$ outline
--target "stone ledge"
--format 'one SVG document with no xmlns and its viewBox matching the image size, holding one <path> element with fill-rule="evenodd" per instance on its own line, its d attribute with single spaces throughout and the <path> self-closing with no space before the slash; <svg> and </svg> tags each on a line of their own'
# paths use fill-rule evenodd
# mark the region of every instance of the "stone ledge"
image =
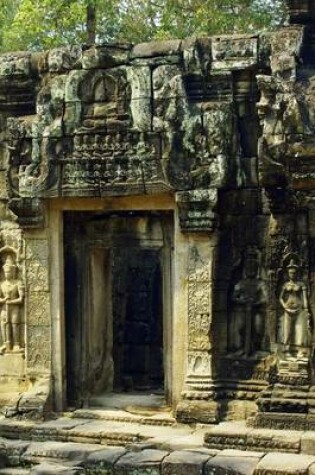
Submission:
<svg viewBox="0 0 315 475">
<path fill-rule="evenodd" d="M 121 447 L 101 447 L 96 444 L 75 444 L 77 443 L 17 441 L 2 439 L 0 456 L 6 461 L 6 466 L 0 467 L 0 475 L 49 474 L 59 473 L 76 475 L 80 473 L 93 474 L 120 475 L 138 474 L 149 475 L 247 475 L 315 475 L 315 456 L 283 453 L 271 453 L 267 454 L 258 452 L 234 450 L 224 450 L 218 453 L 212 452 L 201 447 L 197 450 L 178 450 L 172 452 L 147 448 L 131 450 Z M 7 459 L 3 456 L 7 452 Z"/>
<path fill-rule="evenodd" d="M 305 432 L 292 430 L 286 431 L 267 429 L 257 429 L 245 426 L 245 423 L 222 423 L 205 434 L 204 441 L 207 448 L 220 450 L 225 449 L 236 449 L 246 451 L 271 452 L 281 452 L 297 454 L 302 453 L 311 455 L 315 454 L 315 437 L 314 432 L 306 431 Z"/>
<path fill-rule="evenodd" d="M 258 464 L 254 472 L 254 475 L 267 475 L 272 474 L 279 475 L 283 474 L 284 475 L 306 475 L 310 473 L 309 469 L 315 462 L 315 457 L 309 456 L 303 455 L 305 456 L 290 454 L 272 453 L 264 456 Z"/>
</svg>

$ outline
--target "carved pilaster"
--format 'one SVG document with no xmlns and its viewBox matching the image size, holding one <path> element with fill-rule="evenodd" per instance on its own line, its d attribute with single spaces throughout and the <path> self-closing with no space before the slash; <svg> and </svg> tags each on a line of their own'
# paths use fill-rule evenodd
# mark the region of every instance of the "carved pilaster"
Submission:
<svg viewBox="0 0 315 475">
<path fill-rule="evenodd" d="M 207 399 L 212 396 L 211 362 L 210 321 L 211 276 L 210 263 L 206 262 L 198 262 L 198 255 L 192 251 L 190 258 L 190 262 L 188 278 L 188 352 L 187 373 L 183 395 L 188 399 Z"/>
<path fill-rule="evenodd" d="M 188 263 L 187 289 L 188 329 L 188 342 L 186 372 L 184 387 L 182 394 L 184 401 L 177 406 L 177 417 L 184 422 L 191 422 L 195 420 L 201 420 L 207 423 L 217 421 L 217 403 L 213 401 L 214 392 L 212 350 L 212 316 L 213 264 L 216 247 L 211 240 L 216 238 L 213 236 L 190 248 Z"/>
</svg>

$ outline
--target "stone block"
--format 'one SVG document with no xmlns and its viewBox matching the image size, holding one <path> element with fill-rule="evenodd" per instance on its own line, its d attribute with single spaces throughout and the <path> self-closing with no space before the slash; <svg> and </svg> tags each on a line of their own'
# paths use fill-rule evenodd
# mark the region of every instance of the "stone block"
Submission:
<svg viewBox="0 0 315 475">
<path fill-rule="evenodd" d="M 77 467 L 72 467 L 65 464 L 60 464 L 48 462 L 44 462 L 40 464 L 31 469 L 30 473 L 33 475 L 55 475 L 53 474 L 72 475 L 83 474 L 85 471 L 81 468 Z"/>
<path fill-rule="evenodd" d="M 6 187 L 6 172 L 4 171 L 0 171 L 0 199 L 5 198 L 6 198 L 7 194 Z"/>
<path fill-rule="evenodd" d="M 148 58 L 156 56 L 168 56 L 180 53 L 181 41 L 179 40 L 168 40 L 164 41 L 157 41 L 139 44 L 134 46 L 131 52 L 131 58 Z"/>
<path fill-rule="evenodd" d="M 82 57 L 82 63 L 83 69 L 109 68 L 123 64 L 128 62 L 130 48 L 129 45 L 113 45 L 107 44 L 109 45 L 96 45 L 84 51 Z"/>
<path fill-rule="evenodd" d="M 8 465 L 18 466 L 20 462 L 20 458 L 22 454 L 26 451 L 30 443 L 29 441 L 16 440 L 4 439 L 0 439 L 0 454 L 5 455 L 5 456 L 9 462 Z"/>
<path fill-rule="evenodd" d="M 247 447 L 253 448 L 253 450 L 274 451 L 282 452 L 299 453 L 300 449 L 300 443 L 301 433 L 297 431 L 287 431 L 284 433 L 278 430 L 259 429 L 255 429 L 248 435 L 247 440 Z"/>
<path fill-rule="evenodd" d="M 307 455 L 275 453 L 271 453 L 264 456 L 257 465 L 253 475 L 306 475 L 309 473 L 308 470 L 311 465 L 315 463 L 315 457 Z"/>
<path fill-rule="evenodd" d="M 6 468 L 0 469 L 0 475 L 27 475 L 31 474 L 31 470 L 27 468 L 9 467 L 10 468 Z"/>
<path fill-rule="evenodd" d="M 238 456 L 224 455 L 218 454 L 218 455 L 209 460 L 206 464 L 204 470 L 204 475 L 235 475 L 233 474 L 242 475 L 253 475 L 255 469 L 260 459 L 259 457 Z"/>
<path fill-rule="evenodd" d="M 81 55 L 82 51 L 80 46 L 74 45 L 60 48 L 56 48 L 49 51 L 48 56 L 48 63 L 49 71 L 54 72 L 63 72 L 68 71 L 72 69 L 80 69 L 81 65 Z"/>
<path fill-rule="evenodd" d="M 49 256 L 49 245 L 48 240 L 44 239 L 27 239 L 26 242 L 26 259 L 31 259 L 41 261 L 47 261 Z"/>
<path fill-rule="evenodd" d="M 114 466 L 114 475 L 128 475 L 132 471 L 133 473 L 137 473 L 137 475 L 160 475 L 161 471 L 161 465 L 166 456 L 170 453 L 162 450 L 156 450 L 148 449 L 140 452 L 136 452 L 128 453 L 121 457 L 118 461 Z"/>
<path fill-rule="evenodd" d="M 9 418 L 0 419 L 0 436 L 6 438 L 25 440 L 31 440 L 31 434 L 33 427 L 34 429 L 35 424 L 34 422 L 23 420 L 25 421 L 19 421 L 13 420 Z"/>
<path fill-rule="evenodd" d="M 214 428 L 205 434 L 204 441 L 206 447 L 213 449 L 222 449 L 227 448 L 245 450 L 247 445 L 247 439 L 250 432 L 252 430 L 241 423 L 224 423 L 217 427 Z"/>
<path fill-rule="evenodd" d="M 178 451 L 173 451 L 170 455 L 166 457 L 162 463 L 162 475 L 202 475 L 203 469 L 204 464 L 208 461 L 211 456 L 208 454 L 201 453 L 196 451 L 186 451 L 180 450 Z"/>
<path fill-rule="evenodd" d="M 120 447 L 110 448 L 102 449 L 98 451 L 90 453 L 83 465 L 85 469 L 92 469 L 97 470 L 106 475 L 111 475 L 113 472 L 113 466 L 122 456 L 126 454 L 126 449 Z"/>
<path fill-rule="evenodd" d="M 3 447 L 0 447 L 0 469 L 8 466 L 8 458 L 5 452 Z"/>
<path fill-rule="evenodd" d="M 24 350 L 23 354 L 19 354 L 9 353 L 0 356 L 0 376 L 16 376 L 23 377 L 25 374 L 25 361 Z"/>
<path fill-rule="evenodd" d="M 132 100 L 130 105 L 131 107 L 131 111 L 134 127 L 134 129 L 141 131 L 151 131 L 152 114 L 151 97 L 142 97 L 140 98 L 136 98 Z"/>
<path fill-rule="evenodd" d="M 307 431 L 301 434 L 300 449 L 301 453 L 305 454 L 314 455 L 315 457 L 315 433 L 312 431 Z"/>
<path fill-rule="evenodd" d="M 188 400 L 180 402 L 177 406 L 176 411 L 176 419 L 184 423 L 192 423 L 197 422 L 209 424 L 218 422 L 218 404 L 213 401 L 191 401 Z"/>
<path fill-rule="evenodd" d="M 33 291 L 37 292 L 44 291 L 49 291 L 49 277 L 48 273 L 49 267 L 48 261 L 26 260 L 26 277 L 27 287 L 29 291 Z"/>
<path fill-rule="evenodd" d="M 26 342 L 27 346 L 27 366 L 32 368 L 32 370 L 45 369 L 49 369 L 51 362 L 51 330 L 50 326 L 45 326 L 43 325 L 39 326 L 31 325 L 27 325 L 27 338 Z"/>
<path fill-rule="evenodd" d="M 86 419 L 78 419 L 74 418 L 69 419 L 63 416 L 62 418 L 45 422 L 36 426 L 32 432 L 32 439 L 38 441 L 50 440 L 61 441 L 70 441 L 68 435 L 70 430 L 86 423 Z"/>
<path fill-rule="evenodd" d="M 230 69 L 241 70 L 253 67 L 257 63 L 258 57 L 258 37 L 246 35 L 239 36 L 237 35 L 230 36 L 226 36 L 214 37 L 212 40 L 212 48 L 213 68 L 217 70 L 225 70 Z"/>
<path fill-rule="evenodd" d="M 69 461 L 75 461 L 76 463 L 83 462 L 91 452 L 100 450 L 100 446 L 96 444 L 89 444 L 67 443 L 57 442 L 53 441 L 51 442 L 32 442 L 21 458 L 21 462 L 38 463 L 48 458 L 53 459 L 61 459 Z"/>
<path fill-rule="evenodd" d="M 36 291 L 26 292 L 27 308 L 27 314 L 26 321 L 27 325 L 36 326 L 45 326 L 50 324 L 50 295 L 48 292 Z"/>
</svg>

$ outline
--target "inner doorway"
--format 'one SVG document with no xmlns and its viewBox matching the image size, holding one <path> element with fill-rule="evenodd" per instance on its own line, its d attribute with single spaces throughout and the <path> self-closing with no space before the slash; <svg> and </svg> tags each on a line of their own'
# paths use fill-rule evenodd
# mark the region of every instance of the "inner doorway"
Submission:
<svg viewBox="0 0 315 475">
<path fill-rule="evenodd" d="M 146 212 L 108 213 L 73 212 L 64 214 L 65 274 L 66 346 L 67 368 L 67 397 L 68 405 L 79 407 L 92 401 L 94 406 L 100 395 L 107 395 L 111 393 L 164 394 L 167 399 L 170 391 L 169 356 L 167 350 L 169 337 L 171 300 L 171 256 L 172 216 L 167 213 L 156 214 Z"/>
</svg>

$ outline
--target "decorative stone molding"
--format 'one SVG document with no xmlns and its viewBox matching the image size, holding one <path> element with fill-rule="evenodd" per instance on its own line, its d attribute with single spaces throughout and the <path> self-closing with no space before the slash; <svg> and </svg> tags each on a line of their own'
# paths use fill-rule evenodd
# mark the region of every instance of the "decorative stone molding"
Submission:
<svg viewBox="0 0 315 475">
<path fill-rule="evenodd" d="M 10 200 L 8 204 L 8 208 L 17 216 L 18 222 L 22 228 L 42 228 L 44 225 L 45 215 L 44 217 L 45 209 L 43 200 L 36 198 L 15 198 Z"/>
<path fill-rule="evenodd" d="M 208 190 L 197 190 L 182 192 L 178 192 L 176 195 L 176 200 L 179 212 L 179 220 L 181 228 L 183 232 L 211 232 L 215 229 L 217 222 L 217 213 L 215 212 L 217 204 L 218 196 L 216 189 L 212 189 Z"/>
</svg>

